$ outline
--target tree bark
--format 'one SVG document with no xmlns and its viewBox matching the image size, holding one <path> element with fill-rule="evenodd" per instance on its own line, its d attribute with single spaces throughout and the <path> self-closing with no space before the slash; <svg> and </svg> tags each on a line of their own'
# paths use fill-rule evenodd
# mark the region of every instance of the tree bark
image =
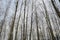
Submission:
<svg viewBox="0 0 60 40">
<path fill-rule="evenodd" d="M 60 40 L 60 0 L 0 0 L 0 40 Z"/>
</svg>

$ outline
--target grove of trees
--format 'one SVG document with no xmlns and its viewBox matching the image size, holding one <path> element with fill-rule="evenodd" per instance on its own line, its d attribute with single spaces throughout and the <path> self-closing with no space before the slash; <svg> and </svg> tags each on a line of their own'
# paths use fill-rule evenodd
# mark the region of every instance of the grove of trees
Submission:
<svg viewBox="0 0 60 40">
<path fill-rule="evenodd" d="M 0 0 L 0 40 L 60 40 L 60 0 Z"/>
</svg>

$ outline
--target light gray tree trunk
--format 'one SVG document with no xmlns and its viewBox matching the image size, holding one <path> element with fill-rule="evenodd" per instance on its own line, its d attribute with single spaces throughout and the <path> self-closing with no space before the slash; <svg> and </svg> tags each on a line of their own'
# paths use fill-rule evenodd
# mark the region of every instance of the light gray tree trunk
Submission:
<svg viewBox="0 0 60 40">
<path fill-rule="evenodd" d="M 60 40 L 60 0 L 0 0 L 0 40 Z"/>
</svg>

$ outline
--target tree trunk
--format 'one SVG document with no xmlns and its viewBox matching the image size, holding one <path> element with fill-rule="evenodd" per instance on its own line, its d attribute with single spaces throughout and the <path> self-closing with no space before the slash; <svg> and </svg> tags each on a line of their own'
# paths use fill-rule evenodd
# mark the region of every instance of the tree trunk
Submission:
<svg viewBox="0 0 60 40">
<path fill-rule="evenodd" d="M 60 0 L 0 0 L 0 40 L 60 40 Z"/>
</svg>

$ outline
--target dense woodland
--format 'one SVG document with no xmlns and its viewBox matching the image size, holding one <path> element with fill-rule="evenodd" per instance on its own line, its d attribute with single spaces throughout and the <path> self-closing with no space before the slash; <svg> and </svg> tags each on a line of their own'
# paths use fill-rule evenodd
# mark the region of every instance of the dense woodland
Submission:
<svg viewBox="0 0 60 40">
<path fill-rule="evenodd" d="M 60 40 L 60 0 L 0 0 L 0 40 Z"/>
</svg>

